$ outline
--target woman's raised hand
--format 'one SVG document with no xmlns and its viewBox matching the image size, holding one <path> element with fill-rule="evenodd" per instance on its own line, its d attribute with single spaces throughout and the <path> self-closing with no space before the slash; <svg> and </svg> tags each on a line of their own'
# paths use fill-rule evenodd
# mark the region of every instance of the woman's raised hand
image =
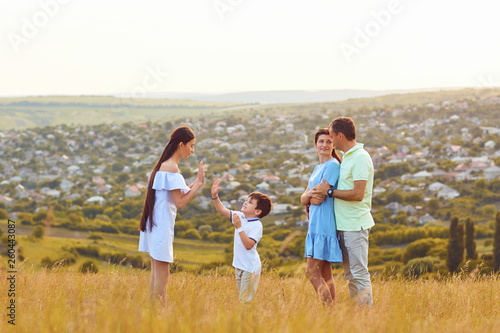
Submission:
<svg viewBox="0 0 500 333">
<path fill-rule="evenodd" d="M 207 166 L 203 164 L 203 161 L 201 161 L 199 165 L 197 177 L 197 181 L 201 184 L 199 185 L 203 185 L 205 181 L 205 171 Z"/>
<path fill-rule="evenodd" d="M 214 182 L 212 186 L 211 191 L 212 198 L 216 198 L 220 189 L 219 184 L 220 186 L 220 178 L 217 178 Z"/>
</svg>

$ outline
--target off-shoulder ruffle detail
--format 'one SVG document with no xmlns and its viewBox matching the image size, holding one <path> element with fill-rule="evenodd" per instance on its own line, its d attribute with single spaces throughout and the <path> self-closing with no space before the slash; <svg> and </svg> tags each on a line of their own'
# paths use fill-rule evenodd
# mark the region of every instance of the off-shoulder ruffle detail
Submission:
<svg viewBox="0 0 500 333">
<path fill-rule="evenodd" d="M 186 184 L 183 176 L 179 173 L 174 173 L 163 171 L 158 171 L 156 173 L 152 188 L 156 190 L 173 190 L 180 189 L 184 194 L 190 191 L 190 188 Z"/>
<path fill-rule="evenodd" d="M 336 236 L 327 235 L 315 234 L 308 233 L 306 237 L 305 246 L 305 258 L 311 258 L 321 260 L 325 260 L 331 263 L 342 263 L 342 255 L 338 240 Z"/>
</svg>

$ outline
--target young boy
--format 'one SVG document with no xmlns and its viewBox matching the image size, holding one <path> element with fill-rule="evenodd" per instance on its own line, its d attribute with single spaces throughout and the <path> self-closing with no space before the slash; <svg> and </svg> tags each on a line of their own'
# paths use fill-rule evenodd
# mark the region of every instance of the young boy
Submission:
<svg viewBox="0 0 500 333">
<path fill-rule="evenodd" d="M 248 303 L 256 293 L 261 269 L 261 263 L 259 255 L 257 251 L 257 244 L 262 237 L 263 228 L 260 219 L 269 214 L 272 206 L 271 200 L 268 195 L 257 192 L 251 193 L 243 204 L 241 211 L 232 211 L 224 207 L 218 196 L 220 179 L 216 179 L 212 186 L 211 192 L 215 207 L 217 212 L 230 219 L 235 228 L 233 254 L 233 266 L 235 269 L 236 280 L 239 292 L 239 298 L 242 303 Z"/>
</svg>

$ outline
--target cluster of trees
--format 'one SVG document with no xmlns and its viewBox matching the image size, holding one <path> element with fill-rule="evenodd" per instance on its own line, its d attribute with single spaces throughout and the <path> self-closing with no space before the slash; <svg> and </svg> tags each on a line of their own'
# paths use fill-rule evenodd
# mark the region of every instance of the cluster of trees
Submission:
<svg viewBox="0 0 500 333">
<path fill-rule="evenodd" d="M 376 239 L 370 244 L 369 259 L 370 265 L 386 265 L 382 272 L 383 276 L 390 276 L 398 273 L 410 277 L 432 276 L 438 273 L 474 272 L 480 274 L 486 274 L 492 272 L 498 272 L 500 267 L 500 212 L 496 213 L 494 239 L 487 243 L 493 244 L 493 254 L 488 253 L 478 254 L 476 243 L 476 225 L 471 218 L 466 218 L 464 223 L 460 222 L 459 218 L 453 216 L 445 237 L 430 233 L 409 243 L 404 249 L 398 248 L 382 251 L 376 243 Z"/>
<path fill-rule="evenodd" d="M 465 223 L 461 223 L 458 217 L 453 217 L 451 220 L 448 239 L 436 238 L 422 238 L 411 243 L 406 247 L 404 251 L 399 251 L 393 258 L 392 266 L 397 268 L 401 273 L 419 276 L 426 274 L 440 272 L 446 272 L 455 273 L 461 270 L 469 271 L 474 269 L 478 273 L 485 273 L 498 271 L 500 267 L 500 212 L 496 213 L 495 228 L 495 235 L 493 243 L 494 250 L 493 255 L 489 254 L 478 255 L 476 244 L 475 222 L 470 218 L 466 218 Z M 399 264 L 400 260 L 404 265 Z"/>
<path fill-rule="evenodd" d="M 448 254 L 446 263 L 449 270 L 451 273 L 455 273 L 464 259 L 464 251 L 466 260 L 476 261 L 478 258 L 478 254 L 476 250 L 474 222 L 470 218 L 466 218 L 465 225 L 458 222 L 460 220 L 456 217 L 452 219 L 450 227 L 450 236 L 448 246 Z M 481 258 L 496 272 L 500 267 L 500 212 L 497 212 L 495 222 L 495 233 L 493 245 L 493 255 L 488 255 Z"/>
</svg>

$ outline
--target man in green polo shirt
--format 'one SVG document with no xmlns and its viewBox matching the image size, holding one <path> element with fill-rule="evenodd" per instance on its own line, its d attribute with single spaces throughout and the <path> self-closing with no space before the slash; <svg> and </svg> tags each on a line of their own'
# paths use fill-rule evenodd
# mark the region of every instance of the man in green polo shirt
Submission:
<svg viewBox="0 0 500 333">
<path fill-rule="evenodd" d="M 354 121 L 347 117 L 340 117 L 333 120 L 329 127 L 329 131 L 333 142 L 334 148 L 341 151 L 343 155 L 340 170 L 338 185 L 336 189 L 325 180 L 313 189 L 312 195 L 322 199 L 327 195 L 335 198 L 334 205 L 338 234 L 343 257 L 343 264 L 345 275 L 349 282 L 349 289 L 351 298 L 356 298 L 360 304 L 371 306 L 373 302 L 371 282 L 368 267 L 368 240 L 370 228 L 375 224 L 370 211 L 373 185 L 374 169 L 371 158 L 367 151 L 363 149 L 363 144 L 358 144 L 355 140 L 356 135 Z"/>
</svg>

